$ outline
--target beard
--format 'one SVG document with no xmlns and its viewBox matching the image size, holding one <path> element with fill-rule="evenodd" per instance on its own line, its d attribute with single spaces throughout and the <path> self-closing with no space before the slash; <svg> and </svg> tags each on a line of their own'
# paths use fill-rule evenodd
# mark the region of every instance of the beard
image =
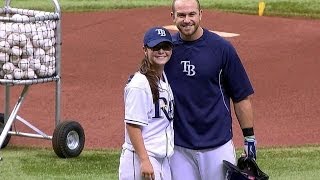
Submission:
<svg viewBox="0 0 320 180">
<path fill-rule="evenodd" d="M 199 27 L 199 24 L 194 24 L 192 25 L 186 26 L 178 25 L 177 27 L 182 35 L 190 37 L 190 36 L 194 35 L 197 31 Z"/>
</svg>

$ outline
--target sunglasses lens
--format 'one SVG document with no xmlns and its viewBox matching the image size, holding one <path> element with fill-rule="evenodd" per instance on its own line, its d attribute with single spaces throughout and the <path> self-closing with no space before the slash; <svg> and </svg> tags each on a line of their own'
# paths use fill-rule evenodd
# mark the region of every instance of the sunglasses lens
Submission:
<svg viewBox="0 0 320 180">
<path fill-rule="evenodd" d="M 154 51 L 159 51 L 161 49 L 165 51 L 169 51 L 172 50 L 172 46 L 171 45 L 166 43 L 167 44 L 160 44 L 152 48 L 150 48 Z"/>
</svg>

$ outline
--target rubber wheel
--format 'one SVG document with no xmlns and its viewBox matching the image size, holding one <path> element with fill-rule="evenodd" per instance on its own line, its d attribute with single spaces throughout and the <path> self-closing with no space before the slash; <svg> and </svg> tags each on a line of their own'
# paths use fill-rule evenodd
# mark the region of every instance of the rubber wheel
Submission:
<svg viewBox="0 0 320 180">
<path fill-rule="evenodd" d="M 4 114 L 2 113 L 0 113 L 0 134 L 1 134 L 3 130 L 5 125 L 4 122 Z M 1 147 L 1 149 L 5 148 L 8 144 L 11 138 L 11 134 L 7 134 L 7 135 Z M 12 128 L 9 129 L 12 130 Z"/>
<path fill-rule="evenodd" d="M 57 127 L 55 129 L 53 134 L 52 143 L 54 151 L 58 157 L 63 158 L 69 158 L 76 157 L 80 155 L 84 147 L 85 141 L 85 136 L 84 131 L 82 127 L 78 122 L 72 121 L 65 121 L 60 123 L 59 123 Z"/>
</svg>

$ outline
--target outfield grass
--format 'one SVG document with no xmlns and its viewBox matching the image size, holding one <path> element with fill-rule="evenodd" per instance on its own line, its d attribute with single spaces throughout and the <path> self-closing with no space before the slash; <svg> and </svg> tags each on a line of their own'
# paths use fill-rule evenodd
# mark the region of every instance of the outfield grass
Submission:
<svg viewBox="0 0 320 180">
<path fill-rule="evenodd" d="M 63 12 L 71 12 L 94 11 L 101 11 L 113 9 L 145 7 L 165 6 L 169 8 L 171 4 L 172 0 L 60 0 L 59 3 Z M 264 15 L 267 16 L 278 16 L 297 17 L 320 18 L 320 0 L 263 0 L 266 4 Z M 258 4 L 259 0 L 200 0 L 200 1 L 204 9 L 213 9 L 231 12 L 250 14 L 257 14 L 258 8 Z M 52 7 L 52 0 L 12 0 L 11 5 L 13 7 L 32 9 L 46 10 Z"/>
<path fill-rule="evenodd" d="M 102 180 L 114 180 L 118 179 L 119 150 L 97 150 L 83 151 L 81 155 L 77 158 L 65 159 L 58 158 L 52 149 L 42 148 L 37 148 L 15 147 L 9 146 L 0 151 L 0 154 L 3 159 L 0 163 L 0 178 L 5 177 L 6 180 L 17 180 L 21 179 L 26 180 L 35 180 L 68 179 L 81 180 L 79 179 Z"/>
<path fill-rule="evenodd" d="M 4 158 L 0 163 L 0 177 L 7 177 L 6 180 L 17 180 L 21 179 L 25 180 L 56 179 L 73 179 L 78 180 L 85 179 L 118 180 L 118 167 L 120 154 L 120 150 L 84 150 L 80 156 L 76 158 L 66 159 L 61 159 L 56 156 L 52 149 L 44 148 L 30 148 L 9 146 L 0 151 L 0 155 Z M 320 176 L 320 145 L 316 146 L 297 147 L 287 148 L 258 148 L 258 159 L 257 161 L 261 169 L 269 175 L 271 180 L 318 180 Z M 237 153 L 238 155 L 242 152 L 238 149 Z"/>
</svg>

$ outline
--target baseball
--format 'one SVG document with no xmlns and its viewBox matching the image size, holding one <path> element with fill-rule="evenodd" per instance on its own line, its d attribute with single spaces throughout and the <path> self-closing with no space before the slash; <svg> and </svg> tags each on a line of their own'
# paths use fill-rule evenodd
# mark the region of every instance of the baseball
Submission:
<svg viewBox="0 0 320 180">
<path fill-rule="evenodd" d="M 33 56 L 33 53 L 34 51 L 32 43 L 28 40 L 26 44 L 22 49 L 22 55 L 27 56 L 25 57 Z"/>
<path fill-rule="evenodd" d="M 35 17 L 38 17 L 45 16 L 45 13 L 44 12 L 40 12 L 36 14 L 35 13 Z"/>
<path fill-rule="evenodd" d="M 47 67 L 51 66 L 55 66 L 55 61 L 56 61 L 54 56 L 45 55 L 45 57 L 41 60 L 41 64 L 45 65 Z"/>
<path fill-rule="evenodd" d="M 8 52 L 10 48 L 10 44 L 6 41 L 1 41 L 0 44 L 0 52 Z"/>
<path fill-rule="evenodd" d="M 17 65 L 21 58 L 19 57 L 21 56 L 9 56 L 9 61 L 13 63 L 15 65 Z"/>
<path fill-rule="evenodd" d="M 46 66 L 47 67 L 48 67 L 51 59 L 50 60 L 50 56 L 46 55 L 45 55 L 43 59 L 40 59 L 41 64 Z"/>
<path fill-rule="evenodd" d="M 53 45 L 51 40 L 49 39 L 44 39 L 43 41 L 43 45 L 41 46 L 45 51 L 50 49 Z"/>
<path fill-rule="evenodd" d="M 22 49 L 21 48 L 17 46 L 13 46 L 11 49 L 11 54 L 14 56 L 21 56 L 22 54 Z"/>
<path fill-rule="evenodd" d="M 44 23 L 43 21 L 37 21 L 35 25 L 36 29 L 34 30 L 36 30 L 36 34 L 38 34 L 38 33 L 37 29 L 45 24 Z"/>
<path fill-rule="evenodd" d="M 47 69 L 45 65 L 41 65 L 39 69 L 37 70 L 36 71 L 36 72 L 39 77 L 43 77 L 47 76 Z"/>
<path fill-rule="evenodd" d="M 34 70 L 29 68 L 30 69 L 28 69 L 25 71 L 23 72 L 25 73 L 24 76 L 26 79 L 34 79 L 35 78 L 35 74 Z"/>
<path fill-rule="evenodd" d="M 9 55 L 7 53 L 1 52 L 0 53 L 0 62 L 3 63 L 10 61 L 9 60 Z"/>
<path fill-rule="evenodd" d="M 11 33 L 13 34 L 8 35 L 7 40 L 9 44 L 11 47 L 17 45 L 18 43 L 17 39 L 18 41 L 19 39 L 19 34 L 15 33 Z"/>
<path fill-rule="evenodd" d="M 13 75 L 11 74 L 5 74 L 4 77 L 4 79 L 13 80 Z"/>
<path fill-rule="evenodd" d="M 12 63 L 8 62 L 4 64 L 3 64 L 2 68 L 5 74 L 10 74 L 14 71 L 15 67 Z"/>
<path fill-rule="evenodd" d="M 49 66 L 55 67 L 56 63 L 56 58 L 54 56 L 50 56 L 51 58 L 51 62 L 50 60 Z"/>
<path fill-rule="evenodd" d="M 5 23 L 5 27 L 4 25 L 3 28 L 8 36 L 10 34 L 12 33 L 12 23 Z"/>
<path fill-rule="evenodd" d="M 13 37 L 18 39 L 14 39 L 14 43 L 16 44 L 20 47 L 24 47 L 25 46 L 27 42 L 27 38 L 25 34 L 18 34 L 18 36 L 15 36 Z"/>
<path fill-rule="evenodd" d="M 40 69 L 41 64 L 39 59 L 30 59 L 29 64 L 30 68 L 34 70 L 36 70 Z"/>
<path fill-rule="evenodd" d="M 51 38 L 52 44 L 55 45 L 56 43 L 56 38 L 52 37 L 54 38 Z"/>
<path fill-rule="evenodd" d="M 35 50 L 34 48 L 34 58 L 42 60 L 45 56 L 45 51 L 44 50 L 40 48 L 36 48 Z"/>
<path fill-rule="evenodd" d="M 37 33 L 38 35 L 42 35 L 43 38 L 47 38 L 48 36 L 48 31 L 46 27 L 45 26 L 41 26 L 37 28 Z"/>
<path fill-rule="evenodd" d="M 9 35 L 7 40 L 8 40 L 9 45 L 12 46 L 16 46 L 23 47 L 25 46 L 27 42 L 27 38 L 26 35 L 23 34 L 13 33 Z"/>
<path fill-rule="evenodd" d="M 19 14 L 15 14 L 10 17 L 15 20 L 18 19 L 22 19 L 21 15 Z"/>
<path fill-rule="evenodd" d="M 48 76 L 53 76 L 55 72 L 55 67 L 54 66 L 50 66 L 48 67 L 47 68 Z"/>
<path fill-rule="evenodd" d="M 36 24 L 30 24 L 31 30 L 31 35 L 33 36 L 37 35 L 37 30 L 36 32 L 37 26 Z M 32 38 L 32 37 L 31 36 L 31 38 Z"/>
<path fill-rule="evenodd" d="M 32 28 L 30 24 L 24 24 L 25 34 L 27 37 L 28 38 L 32 38 L 33 34 L 32 36 Z"/>
<path fill-rule="evenodd" d="M 24 21 L 24 22 L 29 20 L 29 17 L 25 15 L 15 14 L 11 16 L 11 20 L 12 19 L 15 21 L 20 21 L 18 22 L 23 21 Z"/>
<path fill-rule="evenodd" d="M 45 39 L 41 39 L 39 40 L 38 41 L 38 45 L 40 46 L 37 46 L 42 48 L 44 46 L 45 40 Z"/>
<path fill-rule="evenodd" d="M 18 80 L 23 78 L 24 74 L 24 73 L 21 69 L 18 68 L 14 69 L 14 70 L 13 74 L 15 79 L 19 79 Z"/>
<path fill-rule="evenodd" d="M 55 34 L 54 30 L 50 30 L 52 29 L 48 30 L 48 33 L 47 38 L 49 39 L 54 37 L 55 35 Z"/>
<path fill-rule="evenodd" d="M 55 21 L 48 21 L 47 23 L 47 27 L 52 30 L 54 30 L 56 28 L 56 24 Z"/>
<path fill-rule="evenodd" d="M 36 35 L 35 34 L 32 38 L 32 43 L 34 47 L 41 47 L 39 46 L 43 45 L 43 39 L 44 39 L 42 35 L 40 34 Z"/>
<path fill-rule="evenodd" d="M 29 57 L 33 55 L 33 51 L 34 51 L 33 47 L 24 47 L 22 50 L 22 56 L 25 57 Z"/>
<path fill-rule="evenodd" d="M 24 24 L 20 23 L 13 23 L 11 27 L 12 33 L 25 33 L 25 28 Z"/>
<path fill-rule="evenodd" d="M 12 33 L 19 33 L 19 28 L 17 23 L 13 23 L 11 27 L 12 31 Z"/>
<path fill-rule="evenodd" d="M 50 49 L 45 51 L 45 55 L 46 54 L 50 56 L 54 56 L 55 54 L 55 48 L 53 45 Z"/>
<path fill-rule="evenodd" d="M 6 31 L 1 29 L 0 30 L 0 40 L 5 40 L 7 37 Z M 2 26 L 1 24 L 0 26 Z"/>
<path fill-rule="evenodd" d="M 21 59 L 18 63 L 18 67 L 22 70 L 24 71 L 28 69 L 29 67 L 29 61 L 26 59 Z"/>
<path fill-rule="evenodd" d="M 23 21 L 24 22 L 25 22 L 29 21 L 29 17 L 26 15 L 21 15 L 21 17 Z"/>
</svg>

